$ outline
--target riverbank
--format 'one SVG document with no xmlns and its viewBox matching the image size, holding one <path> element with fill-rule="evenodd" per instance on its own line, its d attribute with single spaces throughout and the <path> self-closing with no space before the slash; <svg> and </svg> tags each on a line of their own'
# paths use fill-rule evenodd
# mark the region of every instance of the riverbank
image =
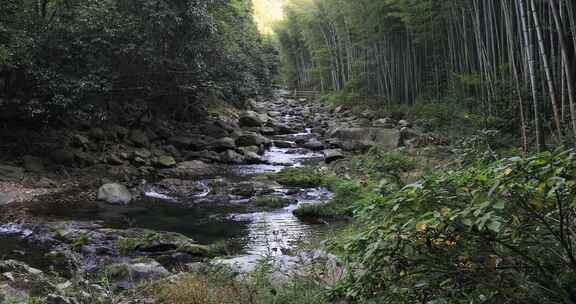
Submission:
<svg viewBox="0 0 576 304">
<path fill-rule="evenodd" d="M 358 116 L 343 108 L 334 108 L 304 100 L 293 100 L 280 92 L 275 97 L 252 102 L 247 110 L 229 109 L 196 125 L 171 129 L 176 133 L 160 134 L 160 129 L 124 130 L 116 126 L 72 131 L 57 151 L 70 151 L 70 163 L 58 163 L 49 152 L 47 158 L 26 156 L 2 166 L 8 198 L 2 206 L 1 240 L 10 245 L 0 251 L 4 259 L 15 260 L 40 269 L 43 276 L 57 270 L 58 275 L 41 291 L 18 287 L 18 281 L 5 281 L 4 293 L 12 298 L 43 297 L 52 294 L 83 302 L 88 301 L 75 293 L 84 288 L 75 283 L 77 275 L 92 285 L 106 277 L 108 291 L 93 295 L 104 301 L 113 294 L 126 294 L 142 282 L 152 281 L 198 267 L 214 258 L 246 273 L 259 268 L 261 256 L 273 257 L 292 268 L 297 267 L 297 244 L 318 234 L 329 221 L 317 216 L 298 216 L 297 209 L 320 208 L 333 197 L 323 183 L 290 183 L 275 174 L 288 168 L 327 167 L 376 146 L 387 151 L 416 144 L 421 136 L 410 128 L 409 122 L 365 115 Z M 308 264 L 327 255 L 320 254 L 307 260 Z M 83 162 L 79 155 L 87 156 L 90 162 Z M 68 286 L 62 290 L 57 287 L 64 283 Z M 117 130 L 112 138 L 109 130 Z"/>
</svg>

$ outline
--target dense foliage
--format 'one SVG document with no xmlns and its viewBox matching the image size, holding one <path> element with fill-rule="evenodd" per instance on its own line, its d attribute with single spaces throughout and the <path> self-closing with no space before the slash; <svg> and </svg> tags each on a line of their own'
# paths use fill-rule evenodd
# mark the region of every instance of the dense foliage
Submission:
<svg viewBox="0 0 576 304">
<path fill-rule="evenodd" d="M 428 175 L 419 182 L 405 186 L 402 190 L 361 202 L 357 209 L 357 217 L 361 224 L 358 232 L 339 247 L 349 259 L 351 270 L 348 278 L 341 286 L 342 294 L 358 300 L 367 300 L 373 303 L 573 303 L 576 299 L 574 291 L 575 256 L 574 245 L 576 238 L 574 228 L 576 212 L 574 201 L 576 197 L 576 152 L 570 150 L 544 153 L 526 158 L 513 157 L 490 163 L 479 163 L 460 170 Z"/>
<path fill-rule="evenodd" d="M 451 0 L 447 1 L 419 0 L 348 1 L 344 0 L 293 0 L 287 8 L 286 19 L 276 30 L 281 47 L 284 64 L 284 78 L 290 86 L 338 93 L 334 99 L 360 102 L 370 97 L 380 100 L 380 107 L 388 107 L 394 104 L 413 104 L 420 101 L 445 102 L 465 108 L 488 119 L 495 116 L 509 121 L 527 148 L 531 143 L 530 138 L 535 138 L 534 147 L 543 148 L 546 134 L 552 133 L 556 139 L 569 132 L 571 138 L 576 130 L 576 94 L 573 88 L 576 52 L 576 7 L 572 0 L 517 0 L 513 1 L 491 0 Z"/>
<path fill-rule="evenodd" d="M 270 86 L 276 63 L 276 51 L 272 44 L 263 40 L 256 28 L 252 15 L 251 0 L 187 0 L 183 1 L 165 0 L 83 0 L 65 1 L 43 0 L 4 0 L 0 14 L 0 97 L 16 111 L 57 117 L 64 112 L 68 114 L 80 112 L 103 117 L 113 114 L 124 114 L 121 109 L 128 103 L 135 103 L 151 110 L 159 110 L 155 105 L 162 104 L 161 111 L 181 114 L 195 109 L 204 101 L 216 98 L 238 103 L 248 97 L 265 92 Z"/>
</svg>

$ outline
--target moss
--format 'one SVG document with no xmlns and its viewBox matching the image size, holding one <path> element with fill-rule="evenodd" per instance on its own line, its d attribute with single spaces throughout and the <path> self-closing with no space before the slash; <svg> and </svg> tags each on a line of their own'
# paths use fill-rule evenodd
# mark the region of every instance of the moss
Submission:
<svg viewBox="0 0 576 304">
<path fill-rule="evenodd" d="M 190 254 L 194 256 L 210 256 L 212 255 L 212 251 L 210 247 L 208 246 L 197 244 L 185 244 L 178 247 L 177 251 L 182 252 L 184 252 Z"/>
<path fill-rule="evenodd" d="M 277 209 L 285 207 L 294 203 L 296 202 L 294 201 L 296 200 L 283 197 L 275 196 L 267 195 L 269 196 L 262 196 L 256 197 L 253 201 L 256 206 L 265 208 L 270 209 Z"/>
<path fill-rule="evenodd" d="M 74 240 L 72 244 L 72 248 L 77 251 L 81 249 L 84 246 L 88 244 L 90 240 L 88 235 L 86 234 L 81 234 Z"/>
<path fill-rule="evenodd" d="M 329 203 L 325 204 L 305 204 L 293 211 L 293 214 L 300 219 L 305 220 L 327 221 L 342 220 L 350 218 L 353 215 L 351 209 L 334 203 Z"/>
<path fill-rule="evenodd" d="M 289 168 L 284 170 L 276 175 L 276 181 L 282 185 L 292 187 L 313 188 L 322 185 L 322 176 L 320 172 L 315 168 L 308 168 Z"/>
</svg>

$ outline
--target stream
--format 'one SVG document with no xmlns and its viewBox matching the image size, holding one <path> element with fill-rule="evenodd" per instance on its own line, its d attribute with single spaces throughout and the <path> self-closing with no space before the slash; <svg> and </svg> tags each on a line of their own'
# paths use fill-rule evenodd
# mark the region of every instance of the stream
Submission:
<svg viewBox="0 0 576 304">
<path fill-rule="evenodd" d="M 316 164 L 323 161 L 323 155 L 295 144 L 313 136 L 310 128 L 303 127 L 301 132 L 284 135 L 272 136 L 271 140 L 280 140 L 293 143 L 294 148 L 281 148 L 273 146 L 264 153 L 265 164 L 249 165 L 230 165 L 218 164 L 218 174 L 203 177 L 193 181 L 193 191 L 177 197 L 157 183 L 146 183 L 143 197 L 127 205 L 112 205 L 104 203 L 95 203 L 88 206 L 81 204 L 77 207 L 51 210 L 47 217 L 60 221 L 89 222 L 116 229 L 133 228 L 143 228 L 158 231 L 177 232 L 193 239 L 200 244 L 225 244 L 235 249 L 236 255 L 219 260 L 225 263 L 238 265 L 241 269 L 250 270 L 256 261 L 263 256 L 272 256 L 281 257 L 289 254 L 301 241 L 310 239 L 324 230 L 323 226 L 306 223 L 293 216 L 292 211 L 302 204 L 318 204 L 328 201 L 332 196 L 330 192 L 322 188 L 308 189 L 289 189 L 269 181 L 265 184 L 266 195 L 274 195 L 291 199 L 293 203 L 285 208 L 269 209 L 256 208 L 249 202 L 254 196 L 240 196 L 231 194 L 229 189 L 241 189 L 251 184 L 258 185 L 267 174 L 279 172 L 288 167 L 297 167 Z M 20 252 L 29 251 L 36 251 L 28 245 L 25 246 L 9 233 L 1 233 L 0 241 L 4 246 L 0 250 L 0 257 L 17 258 Z M 277 118 L 281 120 L 302 121 L 298 114 L 291 113 Z M 41 257 L 29 256 L 26 260 L 39 267 L 43 266 Z"/>
</svg>

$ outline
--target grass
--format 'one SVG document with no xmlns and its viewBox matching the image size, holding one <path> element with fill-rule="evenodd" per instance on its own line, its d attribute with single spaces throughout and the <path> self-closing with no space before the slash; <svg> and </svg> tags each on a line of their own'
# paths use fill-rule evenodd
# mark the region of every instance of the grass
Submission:
<svg viewBox="0 0 576 304">
<path fill-rule="evenodd" d="M 288 199 L 290 198 L 268 195 L 264 196 L 260 196 L 256 197 L 253 201 L 256 206 L 268 209 L 276 209 L 283 208 L 292 204 L 295 202 L 293 199 Z"/>
<path fill-rule="evenodd" d="M 282 171 L 275 176 L 276 181 L 282 185 L 290 187 L 313 188 L 321 186 L 323 181 L 322 175 L 317 168 L 307 167 L 303 167 L 301 168 L 289 168 Z"/>
<path fill-rule="evenodd" d="M 330 303 L 326 289 L 315 278 L 297 277 L 283 284 L 273 279 L 271 266 L 265 260 L 250 274 L 239 274 L 226 267 L 213 266 L 201 273 L 190 273 L 182 274 L 175 280 L 157 283 L 150 289 L 149 293 L 159 304 L 317 304 Z"/>
</svg>

